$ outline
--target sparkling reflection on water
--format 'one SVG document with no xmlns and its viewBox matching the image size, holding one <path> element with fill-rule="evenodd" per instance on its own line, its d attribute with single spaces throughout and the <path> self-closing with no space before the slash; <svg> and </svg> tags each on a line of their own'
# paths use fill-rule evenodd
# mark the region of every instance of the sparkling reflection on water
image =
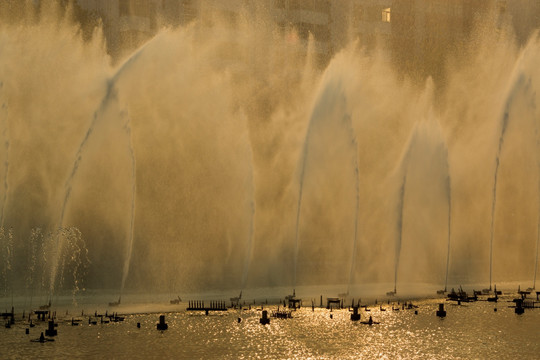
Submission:
<svg viewBox="0 0 540 360">
<path fill-rule="evenodd" d="M 60 319 L 55 342 L 42 344 L 31 343 L 47 326 L 41 322 L 26 335 L 27 325 L 20 322 L 10 329 L 1 328 L 2 358 L 144 358 L 196 358 L 211 359 L 234 358 L 287 359 L 291 358 L 344 359 L 372 358 L 385 359 L 446 358 L 450 359 L 537 358 L 540 354 L 540 309 L 528 310 L 521 316 L 515 314 L 508 297 L 498 303 L 478 302 L 459 306 L 446 303 L 447 317 L 441 320 L 434 315 L 441 300 L 425 300 L 418 302 L 418 315 L 412 310 L 393 311 L 391 305 L 383 304 L 384 312 L 374 305 L 369 312 L 361 310 L 362 320 L 367 320 L 370 314 L 379 325 L 364 325 L 350 320 L 350 313 L 347 309 L 330 311 L 325 309 L 306 307 L 293 313 L 293 319 L 272 319 L 269 325 L 263 326 L 259 324 L 260 309 L 230 310 L 225 313 L 188 313 L 184 311 L 165 313 L 169 329 L 162 332 L 156 330 L 159 313 L 127 315 L 125 322 L 90 325 L 86 316 L 81 326 L 70 326 L 71 316 Z M 271 311 L 275 306 L 266 307 Z"/>
</svg>

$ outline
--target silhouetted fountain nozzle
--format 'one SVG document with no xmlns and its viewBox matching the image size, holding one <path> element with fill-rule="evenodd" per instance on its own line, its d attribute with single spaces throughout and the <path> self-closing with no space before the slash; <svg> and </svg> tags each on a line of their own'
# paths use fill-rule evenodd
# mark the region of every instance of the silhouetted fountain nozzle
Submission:
<svg viewBox="0 0 540 360">
<path fill-rule="evenodd" d="M 54 320 L 50 320 L 48 323 L 48 329 L 46 329 L 45 334 L 47 336 L 57 336 L 57 330 L 55 329 L 57 326 L 58 325 L 54 323 Z"/>
<path fill-rule="evenodd" d="M 342 307 L 342 303 L 340 298 L 327 298 L 327 309 L 338 308 Z"/>
<path fill-rule="evenodd" d="M 496 290 L 495 292 L 495 296 L 493 297 L 488 297 L 487 300 L 489 302 L 497 302 L 498 300 L 498 295 Z"/>
<path fill-rule="evenodd" d="M 516 304 L 515 311 L 516 314 L 520 315 L 524 313 L 523 300 L 521 299 L 516 299 L 514 300 Z"/>
<path fill-rule="evenodd" d="M 260 319 L 260 323 L 263 325 L 269 324 L 270 323 L 270 319 L 268 318 L 268 314 L 267 310 L 263 310 L 262 313 L 262 317 Z"/>
<path fill-rule="evenodd" d="M 360 323 L 362 324 L 367 325 L 371 325 L 370 326 L 375 324 L 379 324 L 379 322 L 374 321 L 371 315 L 370 316 L 368 320 L 369 321 L 364 321 Z"/>
<path fill-rule="evenodd" d="M 46 338 L 43 332 L 41 332 L 41 334 L 39 338 L 37 339 L 33 339 L 29 341 L 34 342 L 40 342 L 38 343 L 52 342 L 55 340 L 53 339 Z"/>
<path fill-rule="evenodd" d="M 11 308 L 11 313 L 9 313 L 9 319 L 10 317 L 9 321 L 10 325 L 14 325 L 15 323 L 14 311 L 14 307 Z"/>
<path fill-rule="evenodd" d="M 302 303 L 301 299 L 293 298 L 289 298 L 288 301 L 288 307 L 293 309 L 295 310 L 300 308 Z"/>
<path fill-rule="evenodd" d="M 445 304 L 441 303 L 439 304 L 439 308 L 436 313 L 436 316 L 441 317 L 441 318 L 446 316 L 446 311 L 444 309 L 444 305 Z"/>
<path fill-rule="evenodd" d="M 361 315 L 359 313 L 359 308 L 358 306 L 354 306 L 353 309 L 353 313 L 351 315 L 351 320 L 354 321 L 359 321 L 361 317 Z"/>
<path fill-rule="evenodd" d="M 166 324 L 165 319 L 165 315 L 160 315 L 159 319 L 159 323 L 157 325 L 157 330 L 161 330 L 161 331 L 169 329 L 168 328 L 168 324 Z"/>
</svg>

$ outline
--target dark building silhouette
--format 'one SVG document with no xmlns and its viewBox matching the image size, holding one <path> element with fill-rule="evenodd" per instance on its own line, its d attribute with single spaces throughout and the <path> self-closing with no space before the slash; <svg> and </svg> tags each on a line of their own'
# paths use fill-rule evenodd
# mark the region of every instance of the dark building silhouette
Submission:
<svg viewBox="0 0 540 360">
<path fill-rule="evenodd" d="M 533 0 L 443 0 L 392 0 L 392 33 L 390 46 L 394 63 L 401 73 L 410 75 L 414 78 L 422 80 L 431 75 L 438 82 L 444 81 L 445 66 L 450 57 L 457 57 L 471 39 L 478 26 L 483 26 L 488 31 L 499 31 L 503 26 L 510 25 L 516 36 L 517 41 L 523 44 L 540 25 L 540 2 Z"/>
<path fill-rule="evenodd" d="M 344 47 L 352 40 L 358 40 L 359 45 L 369 50 L 382 47 L 387 49 L 397 70 L 404 76 L 409 76 L 420 81 L 431 75 L 437 82 L 444 81 L 445 68 L 449 58 L 457 56 L 468 43 L 480 23 L 489 24 L 485 31 L 497 31 L 509 24 L 519 44 L 525 44 L 535 29 L 540 28 L 540 1 L 536 0 L 262 0 L 256 2 L 241 0 L 58 0 L 60 4 L 72 4 L 76 18 L 80 23 L 86 38 L 92 36 L 94 27 L 102 25 L 108 51 L 114 59 L 120 58 L 132 51 L 154 35 L 163 26 L 181 26 L 198 19 L 203 26 L 211 27 L 212 17 L 217 14 L 234 24 L 241 11 L 254 12 L 264 9 L 283 33 L 295 31 L 296 39 L 288 39 L 306 47 L 309 39 L 313 38 L 315 50 L 321 66 L 327 64 L 335 53 Z M 41 1 L 3 2 L 1 18 L 5 21 L 15 21 L 32 6 L 37 17 Z"/>
</svg>

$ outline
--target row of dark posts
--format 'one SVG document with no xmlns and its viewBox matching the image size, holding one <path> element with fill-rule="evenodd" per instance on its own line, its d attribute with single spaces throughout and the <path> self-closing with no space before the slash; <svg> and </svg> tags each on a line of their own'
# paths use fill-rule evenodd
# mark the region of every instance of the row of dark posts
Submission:
<svg viewBox="0 0 540 360">
<path fill-rule="evenodd" d="M 204 301 L 194 300 L 188 302 L 188 309 L 197 310 L 202 310 L 207 309 L 207 308 Z M 208 309 L 226 309 L 226 302 L 224 301 L 210 301 Z"/>
</svg>

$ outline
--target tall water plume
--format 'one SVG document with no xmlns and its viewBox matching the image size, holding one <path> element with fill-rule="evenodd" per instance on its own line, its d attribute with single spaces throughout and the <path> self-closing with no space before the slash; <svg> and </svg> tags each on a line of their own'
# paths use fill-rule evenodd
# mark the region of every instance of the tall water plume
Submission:
<svg viewBox="0 0 540 360">
<path fill-rule="evenodd" d="M 535 123 L 535 134 L 537 141 L 537 165 L 539 170 L 538 183 L 538 224 L 536 244 L 535 250 L 535 254 L 534 269 L 533 276 L 532 289 L 536 289 L 536 282 L 538 267 L 539 252 L 540 242 L 540 134 L 538 120 Z"/>
<path fill-rule="evenodd" d="M 358 146 L 355 138 L 354 131 L 351 126 L 351 119 L 349 115 L 344 115 L 343 119 L 335 118 L 336 114 L 332 113 L 332 110 L 325 109 L 326 106 L 330 108 L 336 104 L 341 108 L 345 108 L 343 100 L 329 99 L 324 99 L 325 96 L 333 96 L 329 94 L 340 93 L 339 86 L 335 87 L 331 83 L 317 102 L 317 108 L 308 128 L 300 168 L 300 179 L 296 221 L 295 245 L 294 258 L 294 273 L 293 284 L 295 287 L 297 283 L 298 261 L 298 254 L 300 242 L 299 236 L 302 205 L 304 193 L 304 184 L 306 173 L 306 166 L 310 155 L 309 150 L 312 127 L 322 126 L 314 122 L 321 119 L 330 119 L 338 122 L 333 126 L 344 127 L 349 126 L 349 139 L 343 134 L 338 134 L 342 137 L 325 140 L 331 142 L 333 141 L 338 142 L 342 141 L 351 148 L 339 149 L 347 154 L 352 153 L 351 163 L 354 173 L 353 177 L 355 206 L 353 222 L 354 228 L 352 239 L 352 247 L 349 277 L 347 281 L 347 293 L 349 292 L 351 284 L 353 280 L 358 239 L 358 220 L 360 203 L 358 183 L 359 183 L 359 175 L 357 153 Z M 314 191 L 326 191 L 329 189 L 317 189 Z M 336 206 L 330 203 L 329 207 Z M 326 241 L 332 242 L 333 238 Z M 330 117 L 326 111 L 330 111 Z M 322 115 L 318 112 L 324 111 Z M 344 164 L 344 169 L 348 166 Z"/>
<path fill-rule="evenodd" d="M 12 228 L 7 231 L 3 228 L 5 227 L 0 227 L 0 243 L 2 262 L 1 275 L 2 287 L 4 292 L 2 296 L 7 296 L 9 291 L 13 296 L 13 273 L 14 251 L 13 232 Z"/>
<path fill-rule="evenodd" d="M 326 77 L 322 80 L 320 93 L 316 99 L 307 132 L 300 168 L 300 180 L 295 247 L 294 274 L 294 285 L 297 285 L 298 277 L 299 251 L 302 245 L 304 254 L 311 254 L 302 261 L 311 273 L 317 272 L 319 276 L 326 276 L 340 279 L 349 285 L 354 267 L 354 251 L 350 253 L 351 246 L 356 251 L 359 203 L 358 184 L 357 145 L 351 125 L 351 117 L 347 112 L 347 101 L 340 79 Z M 344 277 L 338 273 L 348 274 L 344 267 L 338 265 L 346 254 L 350 254 L 351 263 L 348 277 Z M 300 220 L 307 218 L 312 227 L 306 230 Z M 349 239 L 348 243 L 353 245 L 345 246 L 345 239 Z M 305 240 L 301 243 L 301 237 Z"/>
<path fill-rule="evenodd" d="M 394 279 L 394 287 L 392 293 L 395 294 L 397 293 L 397 286 L 398 278 L 399 262 L 401 254 L 402 243 L 403 237 L 403 217 L 405 197 L 405 193 L 407 180 L 407 176 L 404 174 L 403 179 L 399 193 L 398 208 L 397 212 L 398 212 L 396 225 L 397 237 L 395 248 L 395 252 Z"/>
<path fill-rule="evenodd" d="M 448 152 L 442 132 L 432 104 L 434 88 L 433 84 L 429 78 L 423 95 L 418 99 L 417 108 L 426 110 L 413 130 L 402 160 L 396 175 L 400 189 L 398 193 L 397 234 L 395 259 L 394 292 L 396 292 L 399 268 L 405 270 L 405 278 L 410 281 L 421 282 L 421 277 L 425 278 L 425 272 L 446 261 L 446 267 L 440 271 L 441 276 L 435 276 L 431 281 L 447 284 L 450 247 L 451 207 L 451 200 L 450 175 L 448 163 Z"/>
<path fill-rule="evenodd" d="M 250 203 L 251 213 L 250 220 L 249 233 L 246 239 L 246 244 L 244 264 L 243 270 L 242 272 L 241 289 L 243 289 L 246 287 L 248 279 L 250 267 L 253 260 L 254 247 L 255 235 L 255 212 L 256 208 L 255 199 L 255 195 L 254 172 L 253 167 L 249 170 L 250 178 L 248 182 L 251 186 L 252 199 Z M 250 163 L 253 164 L 253 155 L 250 146 Z"/>
<path fill-rule="evenodd" d="M 449 164 L 452 171 L 452 239 L 450 277 L 461 283 L 491 278 L 500 281 L 525 278 L 525 268 L 532 268 L 534 259 L 527 260 L 524 250 L 532 247 L 531 240 L 532 232 L 537 233 L 537 208 L 536 199 L 538 173 L 536 159 L 535 141 L 533 134 L 534 117 L 538 118 L 537 110 L 531 104 L 534 97 L 538 102 L 538 95 L 519 88 L 513 102 L 509 107 L 508 121 L 501 141 L 505 109 L 520 74 L 530 79 L 534 88 L 538 80 L 538 71 L 533 63 L 538 60 L 538 43 L 535 35 L 523 49 L 516 48 L 511 39 L 512 34 L 507 31 L 487 35 L 484 28 L 476 37 L 473 45 L 465 50 L 462 62 L 451 66 L 453 73 L 444 94 L 442 127 L 448 141 L 449 153 Z M 498 146 L 502 146 L 497 166 Z"/>
<path fill-rule="evenodd" d="M 130 220 L 128 236 L 128 248 L 126 258 L 124 261 L 123 274 L 122 276 L 121 291 L 124 289 L 126 280 L 129 273 L 129 268 L 131 264 L 131 260 L 133 248 L 134 235 L 135 219 L 136 191 L 136 160 L 133 145 L 129 116 L 125 124 L 125 130 L 127 135 L 129 139 L 129 151 L 131 159 L 132 169 L 132 180 L 131 189 L 132 197 L 130 213 Z"/>
<path fill-rule="evenodd" d="M 448 205 L 448 233 L 447 250 L 446 267 L 444 287 L 444 291 L 446 292 L 448 287 L 448 283 L 450 264 L 451 245 L 452 233 L 452 190 L 450 172 L 448 161 L 448 154 L 446 154 L 447 161 L 446 164 L 446 170 L 448 175 L 447 178 L 447 193 L 448 199 L 447 197 Z"/>
<path fill-rule="evenodd" d="M 505 100 L 500 119 L 500 136 L 498 140 L 498 145 L 495 156 L 495 166 L 493 184 L 493 198 L 491 212 L 491 223 L 489 255 L 489 288 L 491 291 L 493 279 L 493 252 L 495 232 L 496 215 L 500 166 L 504 155 L 503 151 L 505 147 L 509 147 L 513 151 L 520 153 L 527 151 L 530 148 L 537 150 L 532 144 L 537 140 L 529 136 L 531 145 L 524 141 L 525 146 L 511 143 L 510 142 L 518 141 L 516 136 L 525 137 L 521 134 L 523 131 L 530 132 L 526 129 L 531 129 L 530 134 L 537 137 L 536 130 L 538 119 L 538 115 L 536 107 L 536 93 L 531 75 L 528 70 L 524 67 L 532 50 L 526 48 L 518 60 L 509 83 L 509 89 Z M 521 161 L 535 161 L 537 175 L 540 179 L 540 167 L 538 167 L 538 154 L 536 150 L 536 159 L 529 159 L 526 157 Z M 531 186 L 526 183 L 521 182 L 520 187 L 524 187 L 528 193 L 531 191 Z M 512 126 L 513 138 L 509 141 L 507 138 L 508 129 Z M 511 187 L 518 186 L 516 184 Z"/>
<path fill-rule="evenodd" d="M 32 229 L 31 234 L 29 240 L 29 245 L 27 267 L 27 273 L 25 277 L 26 295 L 29 299 L 29 305 L 31 308 L 37 281 L 38 272 L 37 271 L 39 265 L 38 262 L 38 257 L 40 244 L 38 242 L 40 230 L 38 229 Z"/>
<path fill-rule="evenodd" d="M 351 142 L 356 153 L 356 157 L 354 159 L 354 166 L 356 182 L 356 200 L 355 219 L 354 236 L 351 257 L 351 261 L 350 270 L 347 289 L 347 294 L 351 293 L 350 292 L 351 285 L 354 284 L 354 278 L 356 263 L 356 256 L 358 249 L 359 226 L 358 226 L 360 206 L 360 191 L 359 186 L 360 178 L 358 164 L 358 145 L 356 139 L 354 135 L 354 130 L 351 123 L 351 131 L 353 135 Z"/>
</svg>

